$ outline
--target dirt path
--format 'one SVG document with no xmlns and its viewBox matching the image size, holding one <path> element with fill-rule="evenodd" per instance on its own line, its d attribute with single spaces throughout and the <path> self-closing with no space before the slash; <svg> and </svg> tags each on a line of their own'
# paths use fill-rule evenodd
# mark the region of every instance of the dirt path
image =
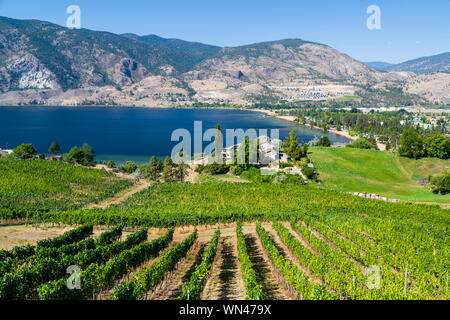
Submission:
<svg viewBox="0 0 450 320">
<path fill-rule="evenodd" d="M 106 199 L 98 203 L 94 203 L 90 204 L 85 208 L 88 209 L 96 209 L 94 208 L 104 209 L 109 207 L 113 205 L 119 204 L 125 201 L 132 196 L 137 193 L 143 190 L 148 188 L 151 184 L 145 180 L 140 180 L 135 184 L 131 186 L 131 187 L 116 194 L 114 197 Z"/>
<path fill-rule="evenodd" d="M 283 281 L 275 272 L 269 259 L 265 253 L 261 243 L 254 227 L 253 226 L 251 233 L 244 234 L 249 257 L 254 267 L 257 278 L 257 282 L 262 286 L 262 290 L 265 295 L 265 300 L 291 300 L 286 291 L 283 289 L 281 284 Z"/>
<path fill-rule="evenodd" d="M 394 156 L 395 161 L 397 165 L 400 170 L 404 175 L 407 178 L 411 180 L 413 180 L 413 179 L 410 173 L 408 173 L 401 163 L 398 157 L 399 156 Z"/>
<path fill-rule="evenodd" d="M 237 256 L 237 239 L 235 235 L 230 235 L 228 236 L 222 236 L 219 242 L 218 251 L 211 270 L 210 276 L 205 286 L 202 296 L 202 300 L 245 300 L 245 284 L 244 284 Z"/>
<path fill-rule="evenodd" d="M 189 280 L 190 277 L 195 270 L 196 265 L 201 262 L 201 256 L 205 249 L 207 248 L 208 242 L 203 242 L 198 240 L 188 253 L 186 258 L 179 262 L 178 266 L 172 271 L 170 275 L 148 293 L 147 298 L 149 300 L 176 300 L 182 292 L 182 283 Z"/>
</svg>

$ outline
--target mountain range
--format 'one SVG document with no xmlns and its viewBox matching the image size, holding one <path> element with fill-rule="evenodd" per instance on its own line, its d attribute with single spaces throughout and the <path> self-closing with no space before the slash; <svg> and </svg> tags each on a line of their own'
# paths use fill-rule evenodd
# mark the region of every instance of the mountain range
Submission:
<svg viewBox="0 0 450 320">
<path fill-rule="evenodd" d="M 196 103 L 217 103 L 242 104 L 332 100 L 356 97 L 353 101 L 366 102 L 371 101 L 377 105 L 396 103 L 391 100 L 393 90 L 415 77 L 415 73 L 449 71 L 449 53 L 394 66 L 364 64 L 326 45 L 298 39 L 290 39 L 226 48 L 182 40 L 161 38 L 155 35 L 143 36 L 132 34 L 115 34 L 84 29 L 72 30 L 48 22 L 35 20 L 16 20 L 0 16 L 0 104 L 9 105 L 107 105 L 172 106 Z M 420 94 L 403 92 L 399 100 L 408 104 L 422 103 L 429 99 Z"/>
<path fill-rule="evenodd" d="M 382 71 L 403 71 L 412 72 L 417 74 L 421 74 L 437 72 L 450 72 L 450 52 L 440 54 L 436 55 L 427 57 L 423 57 L 398 64 L 392 64 L 384 62 L 366 62 L 367 65 L 377 70 Z"/>
</svg>

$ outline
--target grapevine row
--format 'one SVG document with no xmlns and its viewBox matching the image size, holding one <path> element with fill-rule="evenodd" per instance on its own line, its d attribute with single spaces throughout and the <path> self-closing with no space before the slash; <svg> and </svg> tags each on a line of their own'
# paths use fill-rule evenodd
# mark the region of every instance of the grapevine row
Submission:
<svg viewBox="0 0 450 320">
<path fill-rule="evenodd" d="M 191 276 L 189 282 L 182 285 L 182 292 L 180 296 L 179 295 L 179 300 L 200 300 L 203 289 L 210 272 L 217 251 L 218 243 L 220 236 L 220 229 L 218 228 L 215 233 L 207 250 L 203 253 L 202 258 L 202 262 L 198 265 L 197 265 L 195 270 Z"/>
<path fill-rule="evenodd" d="M 237 241 L 237 245 L 238 257 L 240 264 L 241 270 L 245 285 L 246 289 L 246 300 L 259 300 L 263 299 L 264 295 L 261 286 L 257 282 L 256 274 L 251 261 L 248 255 L 243 232 L 242 231 L 242 223 L 238 222 L 236 227 Z"/>
<path fill-rule="evenodd" d="M 126 282 L 115 288 L 113 295 L 111 297 L 112 300 L 137 300 L 142 299 L 147 292 L 161 281 L 162 281 L 168 272 L 172 270 L 181 259 L 186 256 L 186 255 L 198 237 L 197 228 L 188 238 L 168 251 L 165 255 L 158 259 L 152 266 L 145 269 L 132 280 L 128 282 Z"/>
<path fill-rule="evenodd" d="M 145 242 L 129 250 L 123 251 L 116 257 L 108 261 L 105 265 L 101 265 L 94 263 L 88 266 L 80 275 L 81 283 L 81 288 L 78 290 L 70 290 L 67 285 L 67 279 L 62 279 L 53 281 L 43 285 L 37 289 L 40 300 L 78 300 L 87 299 L 93 296 L 103 288 L 111 285 L 118 279 L 131 270 L 137 267 L 147 260 L 151 257 L 155 257 L 160 251 L 167 247 L 173 238 L 174 229 L 172 228 L 162 237 L 149 242 Z"/>
<path fill-rule="evenodd" d="M 313 283 L 301 270 L 289 260 L 284 258 L 278 250 L 266 230 L 260 225 L 262 224 L 258 222 L 256 226 L 257 232 L 265 250 L 270 259 L 278 271 L 295 290 L 300 297 L 304 300 L 335 300 L 339 298 L 338 296 L 328 291 L 326 286 Z"/>
<path fill-rule="evenodd" d="M 38 286 L 51 280 L 63 278 L 65 275 L 68 267 L 74 265 L 82 268 L 86 267 L 95 262 L 102 263 L 106 261 L 111 257 L 116 255 L 122 251 L 133 247 L 147 239 L 147 230 L 144 229 L 133 234 L 129 235 L 125 241 L 94 249 L 89 249 L 81 252 L 74 256 L 65 256 L 61 259 L 57 260 L 46 257 L 36 261 L 30 266 L 22 268 L 15 273 L 6 273 L 0 280 L 0 300 L 26 299 L 32 296 Z"/>
</svg>

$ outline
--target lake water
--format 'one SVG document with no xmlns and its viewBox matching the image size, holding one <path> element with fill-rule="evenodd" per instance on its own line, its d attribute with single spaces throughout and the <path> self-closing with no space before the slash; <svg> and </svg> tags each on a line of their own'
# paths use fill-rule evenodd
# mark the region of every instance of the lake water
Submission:
<svg viewBox="0 0 450 320">
<path fill-rule="evenodd" d="M 96 161 L 114 160 L 118 164 L 122 164 L 128 160 L 132 160 L 139 164 L 146 162 L 154 155 L 162 158 L 171 154 L 172 148 L 179 142 L 171 142 L 171 136 L 173 131 L 179 128 L 185 128 L 193 134 L 194 126 L 194 121 L 202 121 L 203 132 L 220 124 L 222 129 L 280 129 L 280 138 L 286 137 L 290 131 L 295 130 L 301 143 L 307 143 L 317 137 L 325 135 L 322 131 L 308 128 L 285 120 L 268 117 L 261 113 L 240 110 L 204 109 L 165 109 L 90 107 L 0 107 L 0 148 L 7 149 L 13 148 L 23 143 L 32 143 L 40 153 L 48 153 L 48 149 L 52 141 L 57 141 L 60 145 L 63 152 L 68 152 L 72 146 L 76 145 L 80 146 L 87 141 L 97 153 Z M 327 134 L 332 142 L 349 142 L 345 137 L 332 134 Z M 205 142 L 205 146 L 211 142 Z"/>
</svg>

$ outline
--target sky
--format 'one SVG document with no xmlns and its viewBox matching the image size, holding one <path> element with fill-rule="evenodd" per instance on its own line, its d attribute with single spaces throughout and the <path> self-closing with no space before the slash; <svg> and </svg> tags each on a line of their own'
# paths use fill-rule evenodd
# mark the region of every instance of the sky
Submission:
<svg viewBox="0 0 450 320">
<path fill-rule="evenodd" d="M 141 35 L 154 34 L 168 38 L 175 38 L 223 46 L 236 46 L 266 41 L 295 38 L 326 44 L 361 61 L 379 61 L 398 63 L 424 56 L 428 56 L 450 51 L 450 0 L 444 0 L 269 0 L 129 0 L 125 1 L 111 0 L 0 0 L 0 16 L 21 19 L 35 19 L 48 21 L 65 26 L 69 15 L 66 11 L 69 5 L 78 5 L 81 10 L 81 28 L 118 33 L 135 33 Z M 367 8 L 373 4 L 380 8 L 381 29 L 369 30 L 367 26 L 367 19 L 372 15 L 367 13 Z"/>
</svg>

